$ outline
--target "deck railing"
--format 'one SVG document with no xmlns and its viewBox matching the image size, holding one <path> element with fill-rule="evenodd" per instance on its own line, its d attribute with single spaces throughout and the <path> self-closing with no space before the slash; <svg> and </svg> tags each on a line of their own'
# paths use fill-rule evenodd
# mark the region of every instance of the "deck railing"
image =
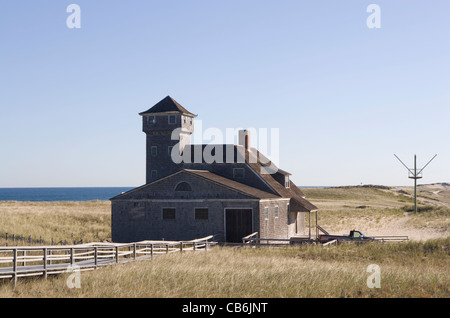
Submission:
<svg viewBox="0 0 450 318">
<path fill-rule="evenodd" d="M 92 270 L 102 266 L 113 264 L 139 260 L 150 259 L 159 255 L 177 252 L 198 251 L 205 251 L 216 243 L 212 241 L 213 235 L 206 237 L 189 241 L 143 241 L 139 242 L 122 244 L 106 243 L 90 243 L 81 245 L 65 246 L 51 246 L 29 247 L 24 246 L 8 247 L 0 247 L 0 278 L 12 278 L 16 284 L 18 277 L 37 276 L 42 276 L 46 277 L 51 274 L 59 274 L 68 271 L 68 267 L 76 265 L 79 270 Z"/>
</svg>

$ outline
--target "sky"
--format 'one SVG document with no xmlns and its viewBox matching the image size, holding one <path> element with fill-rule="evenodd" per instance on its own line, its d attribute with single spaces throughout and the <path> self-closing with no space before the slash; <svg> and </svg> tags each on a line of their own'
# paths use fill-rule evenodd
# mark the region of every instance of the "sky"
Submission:
<svg viewBox="0 0 450 318">
<path fill-rule="evenodd" d="M 414 184 L 404 166 L 395 158 L 394 153 L 411 168 L 416 154 L 418 167 L 422 167 L 437 153 L 436 158 L 427 166 L 419 183 L 450 182 L 450 1 L 382 0 L 281 0 L 132 0 L 84 0 L 2 0 L 0 4 L 0 187 L 51 187 L 138 186 L 145 183 L 145 139 L 139 114 L 169 95 L 197 116 L 193 138 L 204 137 L 204 131 L 211 127 L 224 132 L 228 128 L 278 129 L 278 166 L 292 174 L 291 178 L 299 186 L 331 186 L 373 184 L 393 186 Z M 80 7 L 80 28 L 69 28 L 67 21 L 73 12 L 66 9 L 72 3 Z M 379 28 L 368 28 L 374 12 L 366 10 L 371 3 L 379 7 Z M 258 148 L 257 136 L 252 135 L 251 144 Z"/>
</svg>

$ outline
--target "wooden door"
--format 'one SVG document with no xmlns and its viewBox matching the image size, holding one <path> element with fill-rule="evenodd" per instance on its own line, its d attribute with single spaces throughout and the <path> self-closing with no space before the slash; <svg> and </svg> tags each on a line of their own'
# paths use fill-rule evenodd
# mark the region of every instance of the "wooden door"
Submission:
<svg viewBox="0 0 450 318">
<path fill-rule="evenodd" d="M 253 230 L 252 225 L 252 209 L 226 209 L 226 242 L 242 242 L 242 238 L 252 233 Z"/>
</svg>

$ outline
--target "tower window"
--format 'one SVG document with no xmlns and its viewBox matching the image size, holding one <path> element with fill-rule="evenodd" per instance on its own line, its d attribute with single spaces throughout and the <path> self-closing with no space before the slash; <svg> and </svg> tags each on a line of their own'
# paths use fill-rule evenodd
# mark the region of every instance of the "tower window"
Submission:
<svg viewBox="0 0 450 318">
<path fill-rule="evenodd" d="M 286 188 L 290 188 L 290 183 L 289 178 L 287 175 L 285 178 L 285 186 Z"/>
<path fill-rule="evenodd" d="M 148 116 L 147 118 L 147 122 L 150 124 L 154 124 L 155 122 L 155 116 Z"/>
<path fill-rule="evenodd" d="M 151 154 L 152 156 L 156 156 L 157 154 L 157 146 L 152 146 L 151 149 Z"/>
<path fill-rule="evenodd" d="M 157 170 L 152 170 L 151 173 L 151 177 L 152 179 L 156 179 L 157 177 Z"/>
<path fill-rule="evenodd" d="M 268 220 L 269 216 L 269 209 L 270 208 L 266 207 L 264 209 L 264 215 L 266 220 Z"/>
<path fill-rule="evenodd" d="M 278 206 L 275 206 L 274 211 L 274 217 L 277 218 L 278 218 L 279 215 Z"/>
<path fill-rule="evenodd" d="M 176 122 L 176 116 L 172 115 L 168 116 L 168 123 L 171 124 L 175 124 Z"/>
</svg>

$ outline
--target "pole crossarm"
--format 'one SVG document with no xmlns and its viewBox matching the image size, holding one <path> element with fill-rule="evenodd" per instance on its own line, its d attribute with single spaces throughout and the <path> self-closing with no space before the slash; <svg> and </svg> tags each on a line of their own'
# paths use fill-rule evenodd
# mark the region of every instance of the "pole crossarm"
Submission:
<svg viewBox="0 0 450 318">
<path fill-rule="evenodd" d="M 405 167 L 409 172 L 415 176 L 415 174 L 411 169 L 406 166 L 406 164 L 404 164 L 402 160 L 396 155 L 394 153 L 394 155 Z"/>
<path fill-rule="evenodd" d="M 428 164 L 438 155 L 436 154 L 433 158 L 429 160 L 429 162 L 417 173 L 419 174 L 423 171 Z"/>
</svg>

